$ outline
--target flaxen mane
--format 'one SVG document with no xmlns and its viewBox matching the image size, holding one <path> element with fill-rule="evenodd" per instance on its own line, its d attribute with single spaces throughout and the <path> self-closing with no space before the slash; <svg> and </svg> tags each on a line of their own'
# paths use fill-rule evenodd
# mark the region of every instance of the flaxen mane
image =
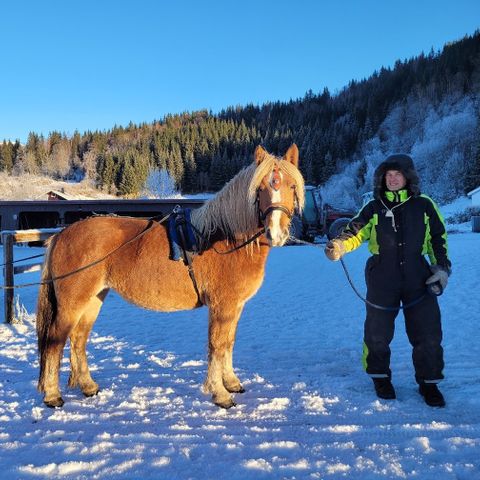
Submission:
<svg viewBox="0 0 480 480">
<path fill-rule="evenodd" d="M 209 238 L 218 231 L 222 232 L 228 239 L 243 242 L 258 229 L 258 213 L 255 201 L 258 189 L 263 178 L 277 166 L 279 170 L 292 178 L 295 183 L 299 212 L 304 208 L 304 180 L 299 170 L 291 163 L 267 154 L 259 165 L 253 164 L 243 169 L 232 179 L 210 200 L 203 206 L 192 211 L 191 217 L 194 227 L 201 233 L 202 243 L 208 243 Z"/>
</svg>

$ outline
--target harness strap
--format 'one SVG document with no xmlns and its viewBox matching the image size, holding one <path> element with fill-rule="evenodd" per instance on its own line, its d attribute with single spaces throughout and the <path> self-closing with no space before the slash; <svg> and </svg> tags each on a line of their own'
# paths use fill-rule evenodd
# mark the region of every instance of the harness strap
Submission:
<svg viewBox="0 0 480 480">
<path fill-rule="evenodd" d="M 292 218 L 293 214 L 288 208 L 283 205 L 279 204 L 272 204 L 263 212 L 259 211 L 261 220 L 263 221 L 266 219 L 267 215 L 276 210 L 282 211 L 284 213 L 289 217 L 287 218 Z"/>
<path fill-rule="evenodd" d="M 188 272 L 195 290 L 197 297 L 199 303 L 203 305 L 196 280 L 192 263 L 192 256 L 190 252 L 185 248 L 186 242 L 182 222 L 177 226 L 177 231 L 180 237 L 181 242 L 181 246 L 183 253 L 184 264 L 187 266 Z"/>
<path fill-rule="evenodd" d="M 265 233 L 265 228 L 262 228 L 261 230 L 245 241 L 239 245 L 234 247 L 231 249 L 222 252 L 222 251 L 217 250 L 215 246 L 213 244 L 212 246 L 213 250 L 218 254 L 219 254 L 223 255 L 232 253 L 240 249 L 256 240 L 260 236 Z"/>
<path fill-rule="evenodd" d="M 160 216 L 150 218 L 148 223 L 144 230 L 143 230 L 132 238 L 119 246 L 102 257 L 88 264 L 69 272 L 43 281 L 9 286 L 0 285 L 0 289 L 5 290 L 22 288 L 40 285 L 45 285 L 61 279 L 63 279 L 94 266 L 102 262 L 125 246 L 137 240 L 148 232 L 153 226 L 155 222 L 162 223 L 169 218 L 171 214 L 168 214 L 160 219 Z"/>
</svg>

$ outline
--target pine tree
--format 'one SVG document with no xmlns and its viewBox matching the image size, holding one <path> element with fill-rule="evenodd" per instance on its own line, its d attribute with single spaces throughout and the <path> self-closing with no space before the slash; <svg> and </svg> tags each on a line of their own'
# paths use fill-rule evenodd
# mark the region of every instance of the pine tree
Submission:
<svg viewBox="0 0 480 480">
<path fill-rule="evenodd" d="M 136 195 L 139 190 L 139 185 L 138 178 L 136 174 L 134 166 L 129 161 L 123 163 L 119 173 L 118 188 L 120 195 L 127 197 L 132 197 Z"/>
<path fill-rule="evenodd" d="M 114 193 L 116 190 L 115 182 L 117 175 L 117 166 L 113 156 L 111 153 L 107 153 L 99 156 L 97 160 L 97 170 L 99 173 L 99 183 L 100 188 L 110 193 Z"/>
<path fill-rule="evenodd" d="M 12 171 L 14 163 L 14 150 L 13 146 L 11 142 L 6 142 L 5 139 L 0 147 L 0 171 L 4 171 L 10 174 Z"/>
</svg>

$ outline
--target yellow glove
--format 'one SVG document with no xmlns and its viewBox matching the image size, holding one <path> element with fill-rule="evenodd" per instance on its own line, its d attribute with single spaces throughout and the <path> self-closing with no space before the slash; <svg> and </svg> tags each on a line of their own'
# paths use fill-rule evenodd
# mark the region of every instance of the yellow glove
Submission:
<svg viewBox="0 0 480 480">
<path fill-rule="evenodd" d="M 335 239 L 330 241 L 326 244 L 325 251 L 327 258 L 333 261 L 338 261 L 346 253 L 343 241 L 338 239 Z"/>
</svg>

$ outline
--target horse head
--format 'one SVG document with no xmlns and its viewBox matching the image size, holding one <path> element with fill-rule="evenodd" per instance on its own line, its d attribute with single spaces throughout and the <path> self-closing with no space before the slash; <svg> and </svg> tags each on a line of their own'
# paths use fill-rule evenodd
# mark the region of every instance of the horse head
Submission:
<svg viewBox="0 0 480 480">
<path fill-rule="evenodd" d="M 266 152 L 261 146 L 257 146 L 254 155 L 258 170 L 263 166 L 268 168 L 262 177 L 257 192 L 257 202 L 260 222 L 265 229 L 265 235 L 270 246 L 282 246 L 289 238 L 290 223 L 296 209 L 303 208 L 304 191 L 303 179 L 298 169 L 299 156 L 298 147 L 293 143 L 282 159 L 274 157 Z"/>
</svg>

